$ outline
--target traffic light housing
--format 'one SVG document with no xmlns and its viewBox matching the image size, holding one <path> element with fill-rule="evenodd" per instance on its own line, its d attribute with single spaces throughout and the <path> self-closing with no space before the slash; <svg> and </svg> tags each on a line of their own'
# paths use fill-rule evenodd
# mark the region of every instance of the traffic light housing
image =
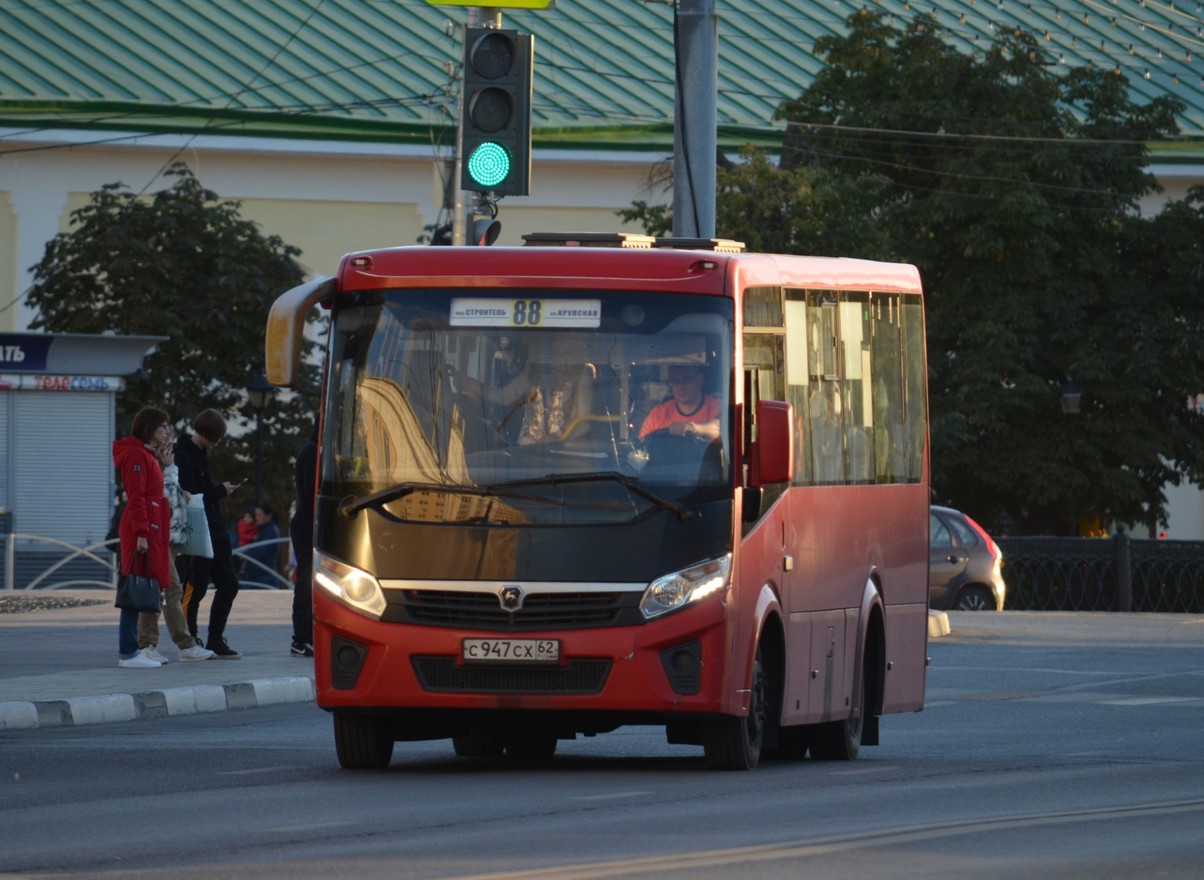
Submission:
<svg viewBox="0 0 1204 880">
<path fill-rule="evenodd" d="M 490 246 L 497 240 L 501 230 L 501 223 L 493 217 L 473 217 L 470 232 L 470 239 L 466 244 L 477 246 Z"/>
<path fill-rule="evenodd" d="M 463 72 L 464 82 L 461 128 L 461 189 L 499 195 L 528 195 L 530 174 L 531 106 L 533 71 L 533 37 L 515 30 L 471 27 L 466 29 Z"/>
</svg>

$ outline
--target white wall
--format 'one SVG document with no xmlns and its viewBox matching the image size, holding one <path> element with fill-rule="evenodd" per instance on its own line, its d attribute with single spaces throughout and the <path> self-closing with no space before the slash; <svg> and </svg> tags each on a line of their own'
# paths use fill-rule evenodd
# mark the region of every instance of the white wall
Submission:
<svg viewBox="0 0 1204 880">
<path fill-rule="evenodd" d="M 203 185 L 224 198 L 244 201 L 243 215 L 302 251 L 299 261 L 312 273 L 333 273 L 342 254 L 364 248 L 415 244 L 425 225 L 440 222 L 442 158 L 432 150 L 408 146 L 288 141 L 268 139 L 164 136 L 131 138 L 115 144 L 82 132 L 46 132 L 30 135 L 0 132 L 0 309 L 28 288 L 32 278 L 28 270 L 42 258 L 47 241 L 68 228 L 70 211 L 85 204 L 90 193 L 118 180 L 136 192 L 153 192 L 172 183 L 161 172 L 175 158 L 189 163 Z M 534 153 L 531 196 L 504 198 L 499 204 L 502 233 L 497 244 L 521 244 L 523 232 L 565 228 L 538 224 L 571 222 L 591 231 L 641 231 L 620 223 L 614 212 L 638 199 L 669 202 L 669 194 L 649 193 L 645 184 L 651 168 L 662 156 L 647 154 L 577 154 L 561 151 Z M 33 315 L 24 305 L 0 311 L 0 332 L 26 330 Z"/>
</svg>

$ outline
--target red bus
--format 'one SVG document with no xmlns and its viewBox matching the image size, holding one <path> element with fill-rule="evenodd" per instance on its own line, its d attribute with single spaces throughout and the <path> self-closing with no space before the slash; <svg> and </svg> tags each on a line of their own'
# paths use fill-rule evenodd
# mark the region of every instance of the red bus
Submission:
<svg viewBox="0 0 1204 880">
<path fill-rule="evenodd" d="M 283 294 L 272 307 L 266 339 L 269 380 L 286 388 L 297 381 L 305 322 L 318 303 L 329 311 L 317 484 L 313 605 L 317 703 L 333 715 L 336 751 L 344 768 L 384 768 L 397 742 L 449 738 L 458 754 L 539 762 L 553 758 L 558 741 L 637 724 L 664 726 L 669 743 L 700 745 L 711 768 L 752 769 L 762 758 L 851 759 L 878 740 L 879 715 L 923 709 L 927 650 L 928 462 L 924 315 L 919 272 L 912 266 L 845 259 L 743 253 L 737 243 L 616 236 L 532 235 L 524 248 L 410 247 L 350 253 L 335 274 Z"/>
</svg>

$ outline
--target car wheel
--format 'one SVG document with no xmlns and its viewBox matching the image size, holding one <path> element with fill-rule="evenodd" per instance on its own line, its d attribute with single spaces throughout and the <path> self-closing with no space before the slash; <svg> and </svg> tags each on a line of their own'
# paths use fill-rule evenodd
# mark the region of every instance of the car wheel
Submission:
<svg viewBox="0 0 1204 880">
<path fill-rule="evenodd" d="M 955 606 L 955 610 L 966 611 L 996 610 L 996 604 L 992 595 L 986 588 L 979 586 L 969 586 L 960 592 Z"/>
</svg>

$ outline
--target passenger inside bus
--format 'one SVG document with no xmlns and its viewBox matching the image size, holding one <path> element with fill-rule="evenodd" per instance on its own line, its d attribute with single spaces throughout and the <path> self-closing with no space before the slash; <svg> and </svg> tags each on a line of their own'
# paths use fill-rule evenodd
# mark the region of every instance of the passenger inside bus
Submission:
<svg viewBox="0 0 1204 880">
<path fill-rule="evenodd" d="M 704 394 L 705 369 L 696 365 L 673 365 L 668 368 L 668 382 L 672 396 L 652 409 L 644 420 L 638 435 L 643 439 L 653 432 L 663 430 L 674 436 L 691 436 L 710 442 L 718 441 L 720 434 L 720 400 L 718 396 Z"/>
<path fill-rule="evenodd" d="M 670 393 L 669 397 L 652 407 L 641 423 L 638 434 L 642 449 L 643 464 L 637 466 L 641 480 L 689 485 L 720 484 L 726 471 L 721 440 L 720 416 L 722 403 L 719 396 L 706 393 L 706 369 L 696 362 L 668 366 L 667 376 Z"/>
<path fill-rule="evenodd" d="M 526 344 L 506 336 L 500 336 L 494 351 L 486 384 L 463 374 L 457 374 L 457 387 L 464 394 L 483 402 L 487 424 L 504 443 L 523 445 L 564 438 L 574 419 L 579 386 L 582 382 L 584 371 L 592 369 L 591 365 L 539 363 L 529 362 Z"/>
</svg>

